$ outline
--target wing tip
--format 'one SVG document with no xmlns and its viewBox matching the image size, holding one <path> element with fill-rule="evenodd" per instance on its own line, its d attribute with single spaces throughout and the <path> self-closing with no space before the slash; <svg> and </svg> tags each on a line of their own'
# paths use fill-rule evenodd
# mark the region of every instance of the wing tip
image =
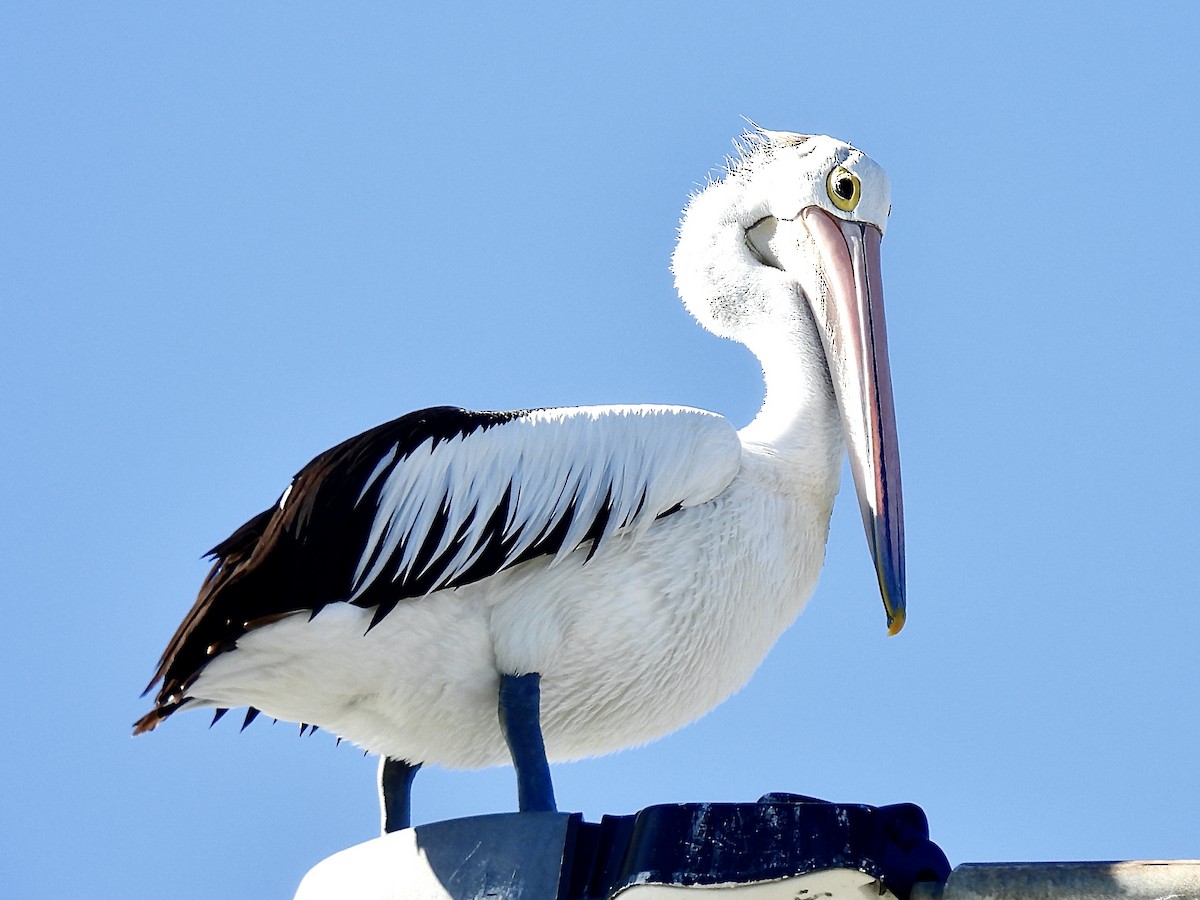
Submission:
<svg viewBox="0 0 1200 900">
<path fill-rule="evenodd" d="M 174 707 L 170 708 L 163 706 L 157 706 L 133 723 L 133 736 L 144 734 L 152 731 L 174 711 Z"/>
</svg>

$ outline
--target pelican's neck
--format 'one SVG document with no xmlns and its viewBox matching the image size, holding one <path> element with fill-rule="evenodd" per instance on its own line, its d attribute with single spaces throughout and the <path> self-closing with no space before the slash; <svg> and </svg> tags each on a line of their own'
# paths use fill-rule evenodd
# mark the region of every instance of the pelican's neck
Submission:
<svg viewBox="0 0 1200 900">
<path fill-rule="evenodd" d="M 767 393 L 758 417 L 739 433 L 744 444 L 776 472 L 780 479 L 810 494 L 834 496 L 844 452 L 842 434 L 821 342 L 810 308 L 798 285 L 782 271 L 764 264 L 748 247 L 744 221 L 755 221 L 755 213 L 739 216 L 728 211 L 741 206 L 741 181 L 717 184 L 693 198 L 682 223 L 672 265 L 681 299 L 708 330 L 745 344 L 761 360 Z"/>
<path fill-rule="evenodd" d="M 844 451 L 841 423 L 819 338 L 805 306 L 804 313 L 793 320 L 792 327 L 761 331 L 746 342 L 758 357 L 763 369 L 766 392 L 763 405 L 754 420 L 739 432 L 743 443 L 774 462 L 786 473 L 785 478 L 801 489 L 832 498 L 837 490 Z"/>
</svg>

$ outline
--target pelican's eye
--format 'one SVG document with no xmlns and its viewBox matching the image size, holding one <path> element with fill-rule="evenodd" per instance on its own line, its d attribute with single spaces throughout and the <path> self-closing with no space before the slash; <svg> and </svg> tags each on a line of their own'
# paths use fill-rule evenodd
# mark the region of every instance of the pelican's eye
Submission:
<svg viewBox="0 0 1200 900">
<path fill-rule="evenodd" d="M 834 206 L 843 211 L 852 211 L 858 204 L 861 194 L 861 186 L 859 178 L 852 172 L 840 165 L 836 165 L 830 172 L 827 178 L 827 189 L 828 195 Z"/>
</svg>

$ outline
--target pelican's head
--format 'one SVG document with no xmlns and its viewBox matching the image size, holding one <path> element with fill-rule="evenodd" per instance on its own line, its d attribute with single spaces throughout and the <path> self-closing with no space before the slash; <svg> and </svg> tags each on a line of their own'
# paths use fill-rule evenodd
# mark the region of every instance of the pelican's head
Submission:
<svg viewBox="0 0 1200 900">
<path fill-rule="evenodd" d="M 693 197 L 683 217 L 673 264 L 677 287 L 687 307 L 707 329 L 758 349 L 790 342 L 822 360 L 835 397 L 868 540 L 891 633 L 897 633 L 905 622 L 904 534 L 899 460 L 883 312 L 879 248 L 890 211 L 890 186 L 882 168 L 858 149 L 830 137 L 757 130 L 744 135 L 724 174 Z"/>
</svg>

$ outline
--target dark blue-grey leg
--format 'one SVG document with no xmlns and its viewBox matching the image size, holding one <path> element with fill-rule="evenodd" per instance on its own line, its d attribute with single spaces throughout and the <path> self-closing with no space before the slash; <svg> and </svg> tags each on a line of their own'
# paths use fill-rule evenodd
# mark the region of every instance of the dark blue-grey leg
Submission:
<svg viewBox="0 0 1200 900">
<path fill-rule="evenodd" d="M 379 788 L 381 811 L 381 831 L 385 834 L 409 827 L 411 823 L 411 787 L 416 774 L 421 764 L 394 759 L 381 756 L 379 770 Z"/>
<path fill-rule="evenodd" d="M 517 778 L 519 807 L 520 811 L 556 811 L 553 788 L 540 724 L 540 673 L 531 673 L 523 675 L 501 675 L 498 710 L 501 729 L 512 756 Z"/>
</svg>

